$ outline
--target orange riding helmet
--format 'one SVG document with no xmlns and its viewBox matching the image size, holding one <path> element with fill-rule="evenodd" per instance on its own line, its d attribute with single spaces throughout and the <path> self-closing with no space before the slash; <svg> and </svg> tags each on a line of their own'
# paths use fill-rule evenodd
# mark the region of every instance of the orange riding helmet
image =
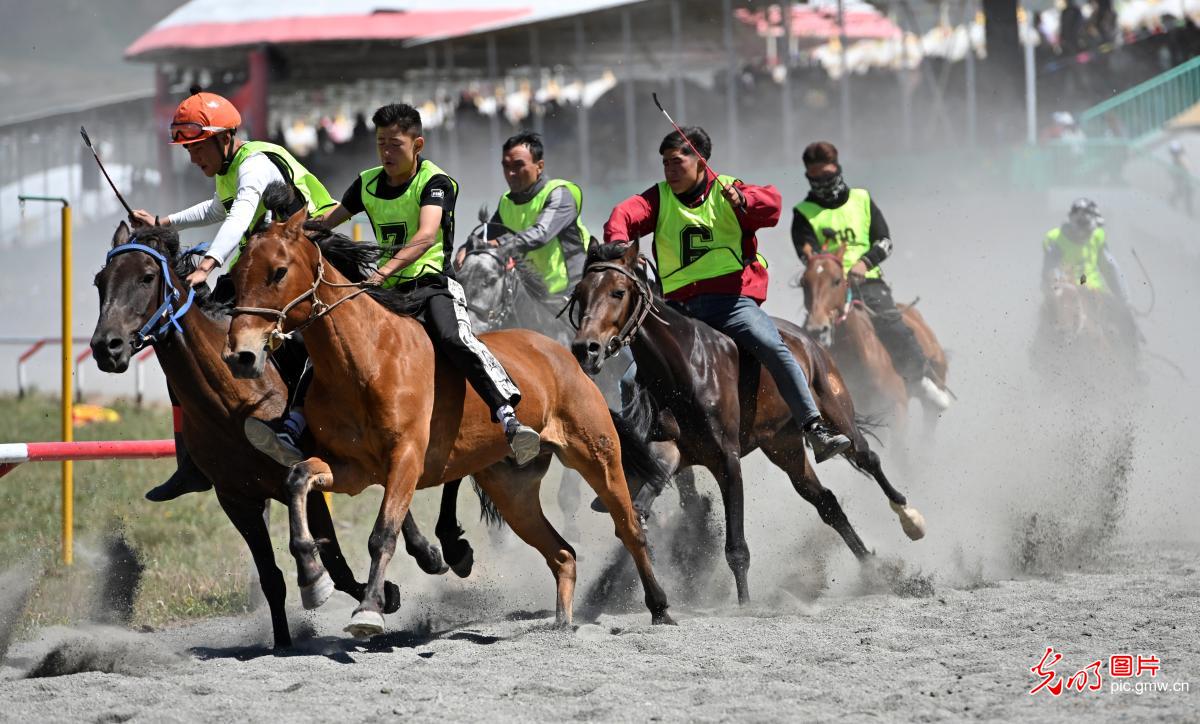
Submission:
<svg viewBox="0 0 1200 724">
<path fill-rule="evenodd" d="M 174 115 L 170 128 L 170 143 L 178 145 L 190 144 L 211 138 L 222 132 L 234 132 L 241 124 L 241 116 L 236 107 L 227 99 L 217 94 L 197 91 L 180 103 Z"/>
</svg>

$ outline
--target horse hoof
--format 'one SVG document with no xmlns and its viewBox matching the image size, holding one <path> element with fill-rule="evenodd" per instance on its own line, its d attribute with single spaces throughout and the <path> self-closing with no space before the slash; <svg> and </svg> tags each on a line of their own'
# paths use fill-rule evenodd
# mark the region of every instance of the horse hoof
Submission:
<svg viewBox="0 0 1200 724">
<path fill-rule="evenodd" d="M 377 611 L 363 610 L 357 610 L 353 615 L 350 621 L 343 630 L 356 638 L 369 638 L 383 632 L 384 622 L 383 615 Z"/>
<path fill-rule="evenodd" d="M 678 624 L 666 611 L 652 615 L 652 625 L 668 625 L 677 626 Z"/>
<path fill-rule="evenodd" d="M 322 571 L 321 576 L 311 584 L 300 587 L 300 591 L 303 608 L 307 610 L 317 609 L 327 602 L 335 589 L 333 581 L 327 571 Z"/>
<path fill-rule="evenodd" d="M 400 590 L 397 584 L 389 581 L 385 581 L 385 601 L 383 611 L 386 614 L 395 613 L 401 607 L 401 601 Z"/>
<path fill-rule="evenodd" d="M 914 541 L 922 539 L 925 534 L 925 521 L 922 514 L 916 509 L 908 504 L 900 505 L 894 502 L 890 504 L 894 512 L 898 515 L 903 531 L 910 539 Z"/>
<path fill-rule="evenodd" d="M 467 544 L 461 557 L 456 561 L 450 564 L 450 568 L 455 574 L 461 578 L 466 578 L 471 574 L 473 567 L 473 549 Z"/>
</svg>

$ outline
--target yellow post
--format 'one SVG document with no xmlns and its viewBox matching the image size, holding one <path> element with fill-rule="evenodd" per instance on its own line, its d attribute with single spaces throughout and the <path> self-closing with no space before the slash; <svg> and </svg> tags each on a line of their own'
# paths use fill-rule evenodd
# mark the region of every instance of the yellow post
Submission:
<svg viewBox="0 0 1200 724">
<path fill-rule="evenodd" d="M 73 402 L 72 303 L 72 234 L 71 211 L 68 203 L 64 198 L 61 212 L 62 234 L 62 401 L 62 437 L 64 442 L 73 441 Z M 62 527 L 63 561 L 68 566 L 73 565 L 73 461 L 65 459 L 62 464 Z"/>
<path fill-rule="evenodd" d="M 361 227 L 360 223 L 356 222 L 352 226 L 352 240 L 357 241 L 362 241 Z"/>
<path fill-rule="evenodd" d="M 70 443 L 73 439 L 73 364 L 72 341 L 72 234 L 71 211 L 68 200 L 63 197 L 31 196 L 19 195 L 22 206 L 27 201 L 50 202 L 61 203 L 61 262 L 62 266 L 61 291 L 62 300 L 61 421 L 62 440 Z M 64 565 L 73 565 L 73 461 L 67 460 L 62 462 L 61 475 L 61 530 Z"/>
</svg>

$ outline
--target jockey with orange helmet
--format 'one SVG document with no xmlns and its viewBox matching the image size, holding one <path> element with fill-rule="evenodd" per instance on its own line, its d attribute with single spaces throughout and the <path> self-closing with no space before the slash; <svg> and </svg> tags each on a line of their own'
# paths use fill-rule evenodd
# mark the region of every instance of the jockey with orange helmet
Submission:
<svg viewBox="0 0 1200 724">
<path fill-rule="evenodd" d="M 228 261 L 235 264 L 242 248 L 258 224 L 269 218 L 260 198 L 271 183 L 281 183 L 292 187 L 296 208 L 305 203 L 311 215 L 323 214 L 335 205 L 324 186 L 283 147 L 263 141 L 242 141 L 235 135 L 243 120 L 237 108 L 225 97 L 193 88 L 191 95 L 179 104 L 170 127 L 170 144 L 184 146 L 192 163 L 216 183 L 213 198 L 163 217 L 140 209 L 131 214 L 135 227 L 151 225 L 182 228 L 221 224 L 197 268 L 187 276 L 186 283 L 192 287 L 204 284 L 215 269 Z M 279 424 L 290 428 L 297 439 L 304 428 L 302 406 L 307 355 L 299 344 L 283 350 L 275 357 L 292 391 L 293 409 Z M 167 481 L 148 492 L 146 498 L 158 502 L 172 499 L 185 493 L 206 490 L 212 486 L 190 459 L 179 434 L 177 413 L 176 440 L 178 470 Z M 233 300 L 232 284 L 221 278 L 212 296 Z"/>
</svg>

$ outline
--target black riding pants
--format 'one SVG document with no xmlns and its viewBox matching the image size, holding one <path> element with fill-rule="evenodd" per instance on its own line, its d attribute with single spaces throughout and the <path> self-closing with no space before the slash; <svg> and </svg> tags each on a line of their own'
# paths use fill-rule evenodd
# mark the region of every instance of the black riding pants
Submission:
<svg viewBox="0 0 1200 724">
<path fill-rule="evenodd" d="M 917 384 L 927 372 L 928 362 L 913 332 L 903 321 L 901 313 L 897 308 L 888 285 L 882 279 L 868 279 L 858 285 L 854 292 L 872 313 L 876 334 L 892 358 L 894 367 L 907 384 Z"/>
<path fill-rule="evenodd" d="M 434 288 L 420 290 L 431 294 L 424 301 L 416 315 L 423 323 L 436 350 L 444 355 L 464 376 L 468 382 L 493 412 L 504 405 L 516 406 L 520 400 L 520 391 L 501 364 L 484 344 L 473 333 L 468 315 L 465 296 L 461 286 L 456 280 L 441 277 Z"/>
</svg>

